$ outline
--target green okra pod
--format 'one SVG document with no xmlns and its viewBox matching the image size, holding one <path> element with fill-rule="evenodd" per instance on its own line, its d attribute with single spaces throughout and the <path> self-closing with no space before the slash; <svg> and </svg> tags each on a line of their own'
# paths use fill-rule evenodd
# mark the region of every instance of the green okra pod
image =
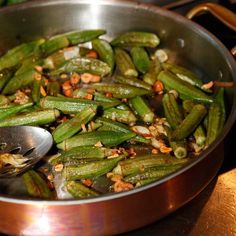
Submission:
<svg viewBox="0 0 236 236">
<path fill-rule="evenodd" d="M 58 144 L 57 146 L 59 149 L 68 150 L 74 147 L 81 146 L 88 146 L 97 144 L 99 142 L 103 144 L 104 146 L 108 146 L 109 147 L 118 145 L 136 136 L 136 134 L 132 133 L 127 133 L 111 131 L 90 131 L 92 132 L 81 133 L 63 141 L 63 142 Z"/>
<path fill-rule="evenodd" d="M 162 67 L 160 62 L 156 58 L 152 60 L 151 59 L 149 70 L 144 74 L 142 80 L 143 78 L 143 81 L 152 86 L 156 82 L 158 74 L 162 71 Z"/>
<path fill-rule="evenodd" d="M 89 107 L 87 108 L 86 108 L 77 114 L 72 118 L 62 123 L 58 126 L 56 128 L 52 133 L 54 141 L 57 143 L 62 142 L 62 141 L 71 137 L 82 129 L 82 125 L 84 125 L 86 124 L 96 115 L 97 107 Z"/>
<path fill-rule="evenodd" d="M 24 183 L 28 192 L 30 196 L 38 198 L 48 199 L 52 199 L 53 197 L 53 193 L 49 188 L 46 182 L 45 181 L 36 171 L 32 170 L 29 170 L 22 175 Z"/>
<path fill-rule="evenodd" d="M 222 128 L 222 122 L 221 124 L 222 116 L 222 111 L 221 107 L 219 103 L 213 102 L 210 106 L 207 118 L 208 118 L 206 136 L 206 142 L 205 146 L 207 147 L 212 143 L 213 143 L 219 134 Z"/>
<path fill-rule="evenodd" d="M 44 57 L 45 57 L 53 53 L 58 50 L 69 46 L 69 41 L 66 36 L 57 35 L 59 36 L 52 37 L 44 42 L 45 43 L 41 44 L 40 48 Z"/>
<path fill-rule="evenodd" d="M 213 99 L 209 96 L 199 89 L 195 87 L 187 82 L 182 80 L 172 73 L 167 71 L 161 71 L 158 76 L 158 80 L 162 81 L 165 87 L 166 87 L 169 89 L 173 89 L 177 91 L 182 99 L 191 99 L 200 102 L 208 103 L 212 103 L 213 101 Z"/>
<path fill-rule="evenodd" d="M 149 178 L 141 180 L 138 181 L 135 185 L 136 188 L 139 187 L 147 185 L 154 182 L 159 179 L 161 178 L 159 177 L 154 178 L 156 177 L 152 178 Z"/>
<path fill-rule="evenodd" d="M 154 168 L 149 168 L 147 169 L 143 172 L 132 174 L 129 175 L 124 178 L 125 181 L 134 184 L 142 180 L 153 178 L 158 179 L 163 177 L 175 171 L 181 167 L 183 165 L 179 164 L 175 164 L 177 165 L 163 166 L 162 166 Z"/>
<path fill-rule="evenodd" d="M 110 44 L 106 40 L 100 39 L 94 39 L 92 42 L 92 46 L 94 50 L 98 53 L 100 59 L 109 65 L 109 66 L 111 70 L 110 74 L 111 73 L 112 73 L 114 69 L 115 61 L 114 53 L 112 48 Z"/>
<path fill-rule="evenodd" d="M 108 159 L 104 159 L 99 161 L 89 163 L 78 166 L 68 166 L 64 167 L 62 174 L 68 180 L 77 180 L 87 178 L 93 178 L 98 177 L 107 173 L 113 169 L 117 164 L 117 163 L 123 159 L 124 159 L 124 156 L 122 155 L 115 158 Z"/>
<path fill-rule="evenodd" d="M 102 159 L 106 157 L 106 148 L 104 148 L 93 146 L 81 146 L 77 147 L 74 147 L 67 151 L 63 151 L 60 155 L 53 156 L 49 161 L 50 161 L 50 164 L 54 165 L 60 162 L 67 162 L 71 160 L 78 159 L 91 159 L 95 158 L 98 159 Z"/>
<path fill-rule="evenodd" d="M 33 106 L 33 103 L 27 103 L 25 104 L 19 105 L 15 105 L 10 107 L 2 108 L 0 108 L 0 121 L 6 119 L 6 118 L 18 113 L 19 112 L 23 111 L 25 109 Z"/>
<path fill-rule="evenodd" d="M 152 87 L 150 85 L 143 81 L 137 78 L 133 77 L 116 76 L 115 78 L 115 82 L 117 82 L 121 84 L 126 84 L 140 88 L 142 88 L 148 90 L 152 90 Z"/>
<path fill-rule="evenodd" d="M 165 70 L 169 70 L 181 79 L 201 89 L 203 84 L 203 81 L 194 73 L 186 68 L 185 67 L 174 64 L 168 63 L 166 62 L 162 64 L 162 66 Z"/>
<path fill-rule="evenodd" d="M 176 129 L 182 121 L 183 120 L 183 116 L 181 111 L 180 110 L 179 106 L 175 97 L 172 93 L 165 93 L 162 100 L 162 104 L 164 109 L 165 116 L 172 129 Z"/>
<path fill-rule="evenodd" d="M 61 66 L 67 61 L 74 58 L 79 57 L 79 47 L 74 46 L 74 47 L 65 48 L 61 50 L 57 51 L 49 56 L 43 60 L 43 67 L 47 69 L 55 69 Z"/>
<path fill-rule="evenodd" d="M 102 93 L 98 92 L 95 91 L 93 94 L 94 95 L 94 99 L 95 101 L 104 102 L 119 102 L 119 101 L 118 99 L 113 97 L 109 97 Z"/>
<path fill-rule="evenodd" d="M 100 60 L 92 58 L 80 57 L 82 58 L 73 58 L 65 62 L 62 66 L 55 70 L 50 73 L 53 75 L 55 75 L 63 73 L 70 73 L 74 72 L 81 73 L 89 73 L 98 75 L 102 77 L 106 76 L 107 75 L 111 72 L 111 69 L 108 64 Z"/>
<path fill-rule="evenodd" d="M 154 119 L 155 115 L 148 104 L 144 99 L 144 98 L 140 96 L 137 96 L 130 99 L 129 98 L 129 102 L 130 106 L 138 116 L 140 116 L 143 121 L 147 123 L 152 123 Z"/>
<path fill-rule="evenodd" d="M 116 106 L 120 103 L 120 101 L 108 102 L 100 102 L 86 99 L 76 98 L 60 97 L 46 96 L 40 100 L 40 106 L 45 109 L 57 109 L 63 112 L 64 113 L 76 113 L 80 112 L 84 109 L 89 107 L 93 107 L 96 108 L 96 107 L 104 109 Z"/>
<path fill-rule="evenodd" d="M 4 107 L 9 106 L 11 101 L 7 96 L 0 94 L 0 108 Z"/>
<path fill-rule="evenodd" d="M 148 90 L 129 85 L 120 84 L 100 83 L 96 83 L 92 85 L 92 88 L 96 89 L 99 92 L 110 93 L 116 98 L 131 98 L 137 96 L 141 96 L 146 94 L 150 94 L 152 93 Z"/>
<path fill-rule="evenodd" d="M 107 119 L 112 119 L 113 121 L 117 121 L 122 123 L 129 124 L 131 125 L 135 123 L 137 119 L 134 113 L 130 110 L 123 110 L 116 108 L 109 108 L 105 110 L 104 111 L 102 117 L 109 118 Z"/>
<path fill-rule="evenodd" d="M 13 76 L 16 69 L 16 67 L 11 67 L 13 68 L 6 68 L 0 71 L 0 91 L 2 91 L 4 87 L 7 83 Z"/>
<path fill-rule="evenodd" d="M 0 121 L 0 127 L 9 126 L 28 125 L 43 125 L 56 121 L 60 114 L 58 110 L 54 109 L 50 110 L 44 110 L 34 111 L 26 113 L 23 113 L 6 118 L 4 120 Z"/>
<path fill-rule="evenodd" d="M 219 133 L 223 128 L 225 123 L 226 117 L 225 101 L 224 96 L 224 91 L 225 91 L 223 87 L 221 87 L 221 89 L 220 87 L 216 93 L 214 100 L 214 101 L 220 105 L 221 111 L 221 118 L 220 122 Z"/>
<path fill-rule="evenodd" d="M 160 42 L 160 40 L 156 34 L 147 32 L 127 32 L 125 33 L 120 35 L 112 40 L 111 43 L 112 46 L 131 47 L 135 46 L 142 47 L 148 47 L 155 48 Z"/>
<path fill-rule="evenodd" d="M 200 124 L 195 130 L 193 134 L 194 137 L 197 145 L 201 148 L 203 148 L 205 146 L 206 138 L 206 134 L 202 124 Z"/>
<path fill-rule="evenodd" d="M 193 132 L 198 126 L 201 122 L 207 113 L 207 110 L 205 106 L 201 104 L 196 104 L 191 111 L 184 119 L 181 123 L 172 133 L 171 137 L 172 141 L 175 140 L 183 140 L 183 139 L 188 137 L 189 135 L 193 133 Z"/>
<path fill-rule="evenodd" d="M 58 96 L 60 93 L 60 85 L 58 81 L 49 81 L 46 88 L 48 96 Z"/>
<path fill-rule="evenodd" d="M 132 59 L 134 64 L 138 71 L 144 74 L 144 73 L 148 72 L 150 66 L 150 62 L 148 54 L 146 50 L 142 47 L 133 47 L 130 52 L 131 54 Z"/>
<path fill-rule="evenodd" d="M 137 71 L 129 54 L 124 50 L 120 48 L 116 48 L 114 49 L 115 59 L 116 65 L 122 75 L 129 77 L 136 77 L 138 76 L 138 72 Z"/>
<path fill-rule="evenodd" d="M 186 140 L 174 141 L 171 140 L 172 130 L 172 129 L 166 126 L 165 127 L 165 131 L 166 129 L 168 139 L 170 146 L 172 149 L 175 157 L 179 159 L 186 158 L 188 153 L 187 147 L 187 143 Z"/>
<path fill-rule="evenodd" d="M 96 119 L 96 123 L 99 123 L 103 125 L 97 130 L 104 130 L 128 133 L 134 133 L 128 126 L 122 123 L 114 121 L 113 120 L 102 117 L 100 117 Z M 146 139 L 139 135 L 136 135 L 135 137 L 131 139 L 131 141 L 133 140 L 138 142 L 145 143 L 150 143 L 150 140 Z"/>
<path fill-rule="evenodd" d="M 39 76 L 41 76 L 38 72 L 33 69 L 31 69 L 11 78 L 7 84 L 5 86 L 2 92 L 2 94 L 12 94 L 18 90 L 19 89 L 24 88 L 33 83 L 34 80 Z"/>
<path fill-rule="evenodd" d="M 88 187 L 87 187 L 81 183 L 76 181 L 67 181 L 65 184 L 66 190 L 75 198 L 79 199 L 83 198 L 94 197 L 100 195 L 97 192 L 92 189 Z"/>
<path fill-rule="evenodd" d="M 193 133 L 193 135 L 195 139 L 197 145 L 201 148 L 203 148 L 205 144 L 206 138 L 206 136 L 204 128 L 202 124 L 199 124 L 198 126 Z M 187 113 L 191 112 L 191 111 L 193 108 L 197 103 L 192 100 L 184 100 L 182 104 L 184 109 Z M 207 116 L 203 119 L 205 120 Z"/>
<path fill-rule="evenodd" d="M 91 29 L 89 30 L 73 31 L 65 33 L 60 36 L 65 36 L 69 41 L 70 45 L 75 45 L 83 43 L 88 42 L 100 36 L 105 34 L 106 32 L 106 30 L 102 29 Z"/>
<path fill-rule="evenodd" d="M 15 66 L 19 64 L 21 64 L 22 60 L 34 54 L 38 48 L 45 40 L 44 39 L 41 39 L 27 43 L 24 43 L 17 46 L 9 50 L 6 54 L 1 57 L 0 58 L 0 71 L 5 68 L 9 68 Z"/>
<path fill-rule="evenodd" d="M 147 169 L 149 168 L 156 167 L 170 166 L 179 164 L 183 164 L 187 162 L 189 160 L 187 159 L 178 159 L 169 155 L 165 154 L 155 154 L 157 155 L 151 154 L 153 155 L 148 155 L 138 156 L 134 158 L 130 159 L 127 159 L 119 162 L 117 166 L 113 169 L 113 173 L 118 174 L 124 176 L 129 176 L 127 175 L 143 172 Z"/>
</svg>

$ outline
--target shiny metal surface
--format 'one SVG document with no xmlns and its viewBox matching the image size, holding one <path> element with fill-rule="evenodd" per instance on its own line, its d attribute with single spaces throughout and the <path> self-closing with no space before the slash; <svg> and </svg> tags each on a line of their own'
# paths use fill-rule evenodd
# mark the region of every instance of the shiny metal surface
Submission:
<svg viewBox="0 0 236 236">
<path fill-rule="evenodd" d="M 216 174 L 222 164 L 222 157 L 218 155 L 217 147 L 229 131 L 235 121 L 236 113 L 236 90 L 235 86 L 227 91 L 226 96 L 228 119 L 221 136 L 215 142 L 187 167 L 150 185 L 127 192 L 107 195 L 102 197 L 82 200 L 46 201 L 27 200 L 22 197 L 17 198 L 0 195 L 0 231 L 7 234 L 36 235 L 111 235 L 129 231 L 153 222 L 160 219 L 184 205 L 196 196 L 204 189 Z M 43 1 L 39 0 L 0 10 L 0 53 L 22 41 L 30 40 L 42 36 L 49 36 L 71 30 L 79 29 L 106 28 L 109 39 L 122 32 L 132 30 L 145 30 L 155 32 L 160 36 L 162 42 L 160 47 L 169 49 L 171 53 L 171 59 L 179 61 L 187 65 L 207 80 L 216 79 L 224 81 L 236 81 L 236 67 L 234 59 L 228 51 L 216 38 L 194 23 L 181 16 L 156 7 L 122 1 L 99 1 L 92 5 L 85 1 L 74 0 L 66 1 Z"/>
<path fill-rule="evenodd" d="M 226 8 L 221 6 L 222 5 L 211 3 L 204 3 L 196 6 L 189 11 L 187 15 L 188 18 L 191 19 L 195 16 L 199 14 L 201 14 L 205 12 L 209 12 L 217 18 L 223 23 L 230 28 L 235 31 L 236 31 L 236 14 L 232 12 Z"/>
<path fill-rule="evenodd" d="M 14 167 L 9 166 L 5 168 L 6 167 L 0 168 L 0 178 L 5 177 L 11 177 L 23 172 L 34 165 L 39 161 L 45 156 L 52 146 L 53 142 L 52 135 L 46 130 L 38 127 L 28 126 L 16 126 L 14 127 L 0 127 L 0 153 L 11 153 L 20 154 L 29 160 L 25 166 L 21 168 L 18 167 L 17 173 L 14 171 Z"/>
</svg>

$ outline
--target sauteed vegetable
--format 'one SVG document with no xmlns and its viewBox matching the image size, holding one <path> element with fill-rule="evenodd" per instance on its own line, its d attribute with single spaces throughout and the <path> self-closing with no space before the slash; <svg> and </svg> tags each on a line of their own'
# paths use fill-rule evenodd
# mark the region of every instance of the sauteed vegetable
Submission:
<svg viewBox="0 0 236 236">
<path fill-rule="evenodd" d="M 226 117 L 224 102 L 224 88 L 215 86 L 213 81 L 206 83 L 197 75 L 185 67 L 176 64 L 168 59 L 168 53 L 161 48 L 160 40 L 157 35 L 149 32 L 127 32 L 118 36 L 111 41 L 106 40 L 106 31 L 102 29 L 69 32 L 46 39 L 38 39 L 32 42 L 24 43 L 11 49 L 0 58 L 0 126 L 34 125 L 44 127 L 52 133 L 54 140 L 54 146 L 42 164 L 23 174 L 22 178 L 28 191 L 29 196 L 47 199 L 82 198 L 98 196 L 104 193 L 126 191 L 153 182 L 181 168 L 195 158 L 214 141 L 222 130 Z M 0 166 L 9 165 L 5 155 L 0 155 Z M 15 156 L 10 154 L 11 158 Z"/>
</svg>

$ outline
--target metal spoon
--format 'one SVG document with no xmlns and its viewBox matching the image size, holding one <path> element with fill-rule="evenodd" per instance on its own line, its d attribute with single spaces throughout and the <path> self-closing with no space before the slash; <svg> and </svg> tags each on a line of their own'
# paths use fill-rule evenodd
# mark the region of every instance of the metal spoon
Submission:
<svg viewBox="0 0 236 236">
<path fill-rule="evenodd" d="M 20 158 L 23 158 L 25 166 L 17 167 L 8 164 L 4 165 L 0 168 L 0 177 L 10 177 L 15 176 L 25 171 L 33 166 L 42 158 L 43 158 L 50 149 L 52 147 L 53 141 L 52 135 L 46 130 L 42 128 L 30 126 L 16 126 L 12 127 L 0 127 L 0 155 L 7 153 L 14 154 L 19 154 Z"/>
</svg>

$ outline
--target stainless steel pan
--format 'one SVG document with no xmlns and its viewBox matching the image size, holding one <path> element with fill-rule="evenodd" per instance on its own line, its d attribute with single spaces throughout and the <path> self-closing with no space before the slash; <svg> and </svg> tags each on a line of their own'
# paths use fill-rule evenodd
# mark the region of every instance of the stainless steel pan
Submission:
<svg viewBox="0 0 236 236">
<path fill-rule="evenodd" d="M 174 211 L 188 202 L 198 194 L 213 179 L 222 163 L 222 141 L 229 131 L 235 121 L 236 113 L 236 86 L 227 90 L 226 98 L 228 118 L 223 131 L 219 138 L 190 165 L 167 177 L 147 186 L 127 192 L 108 195 L 99 198 L 80 200 L 50 201 L 28 200 L 22 196 L 18 197 L 2 194 L 0 196 L 0 231 L 7 234 L 16 235 L 111 235 L 129 231 L 153 222 Z M 106 28 L 110 38 L 120 33 L 131 30 L 143 30 L 155 32 L 160 36 L 162 42 L 161 47 L 170 49 L 173 58 L 187 65 L 195 71 L 203 75 L 206 80 L 216 79 L 224 81 L 236 81 L 236 65 L 234 59 L 225 47 L 212 35 L 196 24 L 177 14 L 152 6 L 123 1 L 92 1 L 83 1 L 75 0 L 43 1 L 39 0 L 0 10 L 0 53 L 22 41 L 27 41 L 42 36 L 50 36 L 55 34 L 77 29 L 100 28 Z"/>
</svg>

